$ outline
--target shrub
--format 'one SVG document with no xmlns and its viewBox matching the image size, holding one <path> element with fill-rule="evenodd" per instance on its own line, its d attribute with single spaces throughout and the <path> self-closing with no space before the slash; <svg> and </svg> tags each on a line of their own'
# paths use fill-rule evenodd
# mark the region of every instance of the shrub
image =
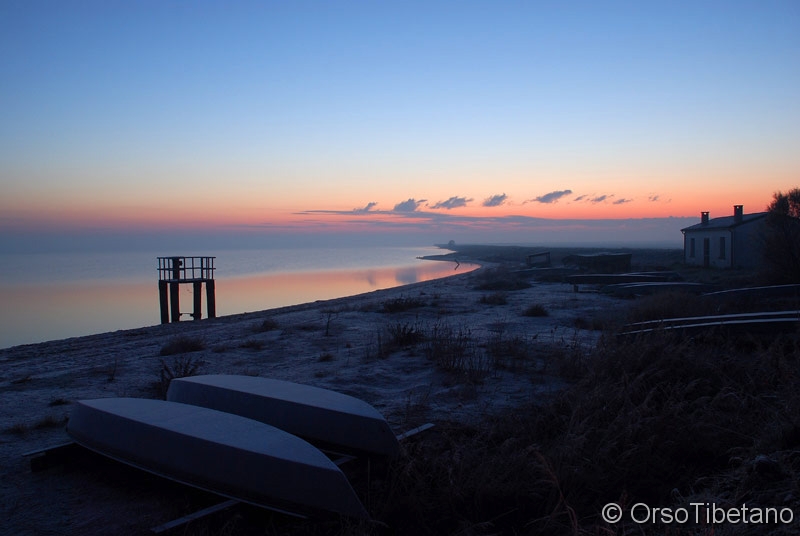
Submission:
<svg viewBox="0 0 800 536">
<path fill-rule="evenodd" d="M 508 302 L 507 294 L 503 292 L 496 292 L 489 295 L 485 295 L 480 298 L 480 303 L 490 305 L 506 305 Z"/>
<path fill-rule="evenodd" d="M 198 351 L 205 349 L 205 344 L 203 340 L 190 338 L 185 336 L 179 336 L 173 338 L 162 347 L 159 354 L 161 356 L 165 356 Z"/>
<path fill-rule="evenodd" d="M 267 318 L 252 327 L 252 331 L 256 333 L 261 333 L 275 330 L 279 328 L 277 321 L 271 318 Z"/>
<path fill-rule="evenodd" d="M 464 327 L 456 329 L 445 323 L 436 323 L 430 331 L 427 337 L 424 351 L 427 358 L 435 362 L 437 366 L 446 371 L 462 373 L 468 381 L 479 381 L 488 373 L 490 368 L 488 360 L 479 350 L 472 339 L 471 329 Z"/>
<path fill-rule="evenodd" d="M 523 315 L 529 317 L 544 317 L 549 315 L 548 311 L 543 305 L 539 304 L 532 304 L 523 311 Z"/>
<path fill-rule="evenodd" d="M 390 339 L 390 343 L 396 347 L 403 347 L 412 346 L 417 344 L 424 340 L 425 336 L 423 328 L 417 323 L 403 322 L 390 323 L 387 327 L 387 331 Z"/>
<path fill-rule="evenodd" d="M 256 351 L 261 350 L 264 346 L 264 342 L 259 340 L 252 339 L 248 339 L 240 344 L 239 347 L 245 349 Z"/>
<path fill-rule="evenodd" d="M 411 309 L 425 306 L 424 301 L 420 298 L 409 298 L 402 296 L 383 302 L 382 306 L 385 313 L 394 313 L 403 312 Z"/>
<path fill-rule="evenodd" d="M 156 384 L 156 389 L 157 393 L 161 398 L 165 398 L 172 379 L 196 375 L 204 362 L 191 356 L 181 356 L 176 358 L 169 365 L 165 360 L 160 360 L 161 366 L 159 373 L 159 380 Z"/>
<path fill-rule="evenodd" d="M 502 333 L 498 333 L 488 340 L 486 347 L 489 355 L 495 368 L 516 371 L 522 370 L 532 365 L 535 353 L 535 347 L 531 340 L 527 339 L 523 336 L 517 335 L 505 338 Z"/>
</svg>

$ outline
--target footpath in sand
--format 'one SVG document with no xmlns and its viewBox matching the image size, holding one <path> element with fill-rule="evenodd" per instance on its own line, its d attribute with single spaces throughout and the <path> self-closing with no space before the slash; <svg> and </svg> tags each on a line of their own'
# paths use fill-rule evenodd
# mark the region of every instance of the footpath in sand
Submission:
<svg viewBox="0 0 800 536">
<path fill-rule="evenodd" d="M 378 408 L 397 434 L 426 422 L 471 422 L 547 396 L 564 385 L 547 359 L 556 352 L 593 345 L 599 334 L 586 328 L 593 318 L 611 316 L 625 303 L 597 293 L 576 293 L 570 284 L 533 282 L 530 288 L 506 291 L 476 290 L 488 268 L 471 273 L 350 297 L 271 310 L 0 349 L 0 493 L 6 534 L 137 534 L 182 513 L 169 495 L 133 490 L 122 482 L 97 480 L 78 471 L 57 468 L 33 474 L 24 453 L 70 440 L 63 429 L 73 401 L 104 397 L 160 397 L 170 375 L 223 373 L 255 375 L 298 382 L 338 391 L 363 399 Z M 437 363 L 429 337 L 436 332 L 465 347 L 465 357 L 455 362 Z M 537 304 L 546 316 L 525 316 L 526 310 Z M 178 347 L 177 353 L 161 355 L 170 343 Z"/>
</svg>

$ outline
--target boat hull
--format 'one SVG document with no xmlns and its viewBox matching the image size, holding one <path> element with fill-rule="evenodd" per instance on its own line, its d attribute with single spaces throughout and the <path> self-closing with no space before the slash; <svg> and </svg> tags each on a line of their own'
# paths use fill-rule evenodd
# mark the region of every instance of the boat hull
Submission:
<svg viewBox="0 0 800 536">
<path fill-rule="evenodd" d="M 122 462 L 175 481 L 259 506 L 329 511 L 360 518 L 370 518 L 343 473 L 318 449 L 301 439 L 264 423 L 206 408 L 166 401 L 129 398 L 109 398 L 77 401 L 69 420 L 66 432 L 80 445 Z"/>
<path fill-rule="evenodd" d="M 383 417 L 375 408 L 362 400 L 330 390 L 284 381 L 258 377 L 235 375 L 207 375 L 172 379 L 167 396 L 168 400 L 201 406 L 239 415 L 266 423 L 316 443 L 347 451 L 383 456 L 395 456 L 399 450 L 399 444 L 396 437 Z"/>
</svg>

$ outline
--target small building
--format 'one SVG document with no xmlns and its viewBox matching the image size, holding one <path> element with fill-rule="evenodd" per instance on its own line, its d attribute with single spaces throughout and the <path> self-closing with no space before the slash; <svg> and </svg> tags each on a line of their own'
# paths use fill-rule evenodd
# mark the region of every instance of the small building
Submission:
<svg viewBox="0 0 800 536">
<path fill-rule="evenodd" d="M 701 222 L 681 230 L 684 237 L 684 262 L 688 265 L 723 268 L 754 268 L 762 262 L 762 238 L 765 231 L 767 212 L 744 214 L 742 205 L 735 205 L 733 215 L 709 219 L 709 212 L 701 212 Z"/>
</svg>

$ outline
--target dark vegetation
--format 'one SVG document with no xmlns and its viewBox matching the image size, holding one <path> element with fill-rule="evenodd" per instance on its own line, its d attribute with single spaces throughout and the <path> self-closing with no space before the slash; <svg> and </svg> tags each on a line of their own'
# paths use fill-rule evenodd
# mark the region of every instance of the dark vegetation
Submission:
<svg viewBox="0 0 800 536">
<path fill-rule="evenodd" d="M 526 308 L 523 312 L 523 316 L 534 317 L 541 317 L 548 316 L 547 309 L 543 305 L 539 304 L 532 304 Z"/>
<path fill-rule="evenodd" d="M 252 327 L 253 333 L 262 333 L 271 331 L 275 330 L 279 328 L 277 321 L 271 318 L 267 318 Z"/>
<path fill-rule="evenodd" d="M 407 311 L 411 309 L 423 307 L 426 305 L 425 301 L 420 298 L 414 297 L 408 297 L 402 296 L 382 303 L 384 313 L 398 313 Z"/>
<path fill-rule="evenodd" d="M 575 381 L 565 390 L 501 416 L 489 417 L 477 425 L 438 423 L 435 429 L 405 443 L 401 455 L 381 471 L 348 473 L 377 523 L 336 522 L 299 522 L 258 533 L 275 534 L 364 534 L 665 535 L 798 534 L 798 521 L 791 525 L 665 524 L 604 523 L 599 513 L 606 503 L 615 502 L 627 509 L 639 502 L 655 507 L 692 509 L 691 503 L 711 503 L 724 508 L 751 506 L 800 509 L 800 341 L 793 335 L 769 341 L 747 339 L 726 341 L 711 335 L 704 339 L 681 339 L 662 335 L 621 342 L 609 332 L 594 349 L 580 356 L 553 353 L 549 359 L 570 360 Z M 476 358 L 469 329 L 442 324 L 426 339 L 424 352 L 444 368 L 461 366 L 457 363 Z M 502 356 L 512 347 L 532 349 L 522 341 L 498 338 L 494 343 Z M 531 361 L 530 354 L 518 358 Z"/>
<path fill-rule="evenodd" d="M 638 501 L 661 507 L 688 507 L 691 502 L 711 502 L 729 507 L 745 504 L 797 508 L 800 504 L 797 486 L 800 470 L 800 394 L 796 372 L 800 355 L 796 339 L 782 339 L 767 345 L 754 343 L 742 348 L 722 341 L 696 342 L 656 338 L 621 345 L 609 337 L 587 358 L 581 378 L 570 388 L 548 401 L 475 426 L 448 425 L 411 447 L 391 469 L 378 518 L 408 534 L 451 534 L 463 531 L 474 534 L 715 534 L 713 527 L 616 526 L 606 525 L 598 514 L 608 501 L 630 506 Z M 795 534 L 797 527 L 759 526 L 752 534 Z"/>
<path fill-rule="evenodd" d="M 173 358 L 171 363 L 160 359 L 159 379 L 154 385 L 154 389 L 159 398 L 166 398 L 169 385 L 172 379 L 192 376 L 196 375 L 203 365 L 205 363 L 200 359 L 191 355 L 183 355 Z"/>
<path fill-rule="evenodd" d="M 762 276 L 768 283 L 779 284 L 800 283 L 800 188 L 795 188 L 787 192 L 776 192 L 773 196 L 773 200 L 767 208 L 768 213 L 766 225 L 768 230 L 764 237 L 763 249 L 765 260 Z"/>
<path fill-rule="evenodd" d="M 205 343 L 202 339 L 183 336 L 177 336 L 168 341 L 161 349 L 159 355 L 162 356 L 167 356 L 198 351 L 205 349 Z"/>
</svg>

